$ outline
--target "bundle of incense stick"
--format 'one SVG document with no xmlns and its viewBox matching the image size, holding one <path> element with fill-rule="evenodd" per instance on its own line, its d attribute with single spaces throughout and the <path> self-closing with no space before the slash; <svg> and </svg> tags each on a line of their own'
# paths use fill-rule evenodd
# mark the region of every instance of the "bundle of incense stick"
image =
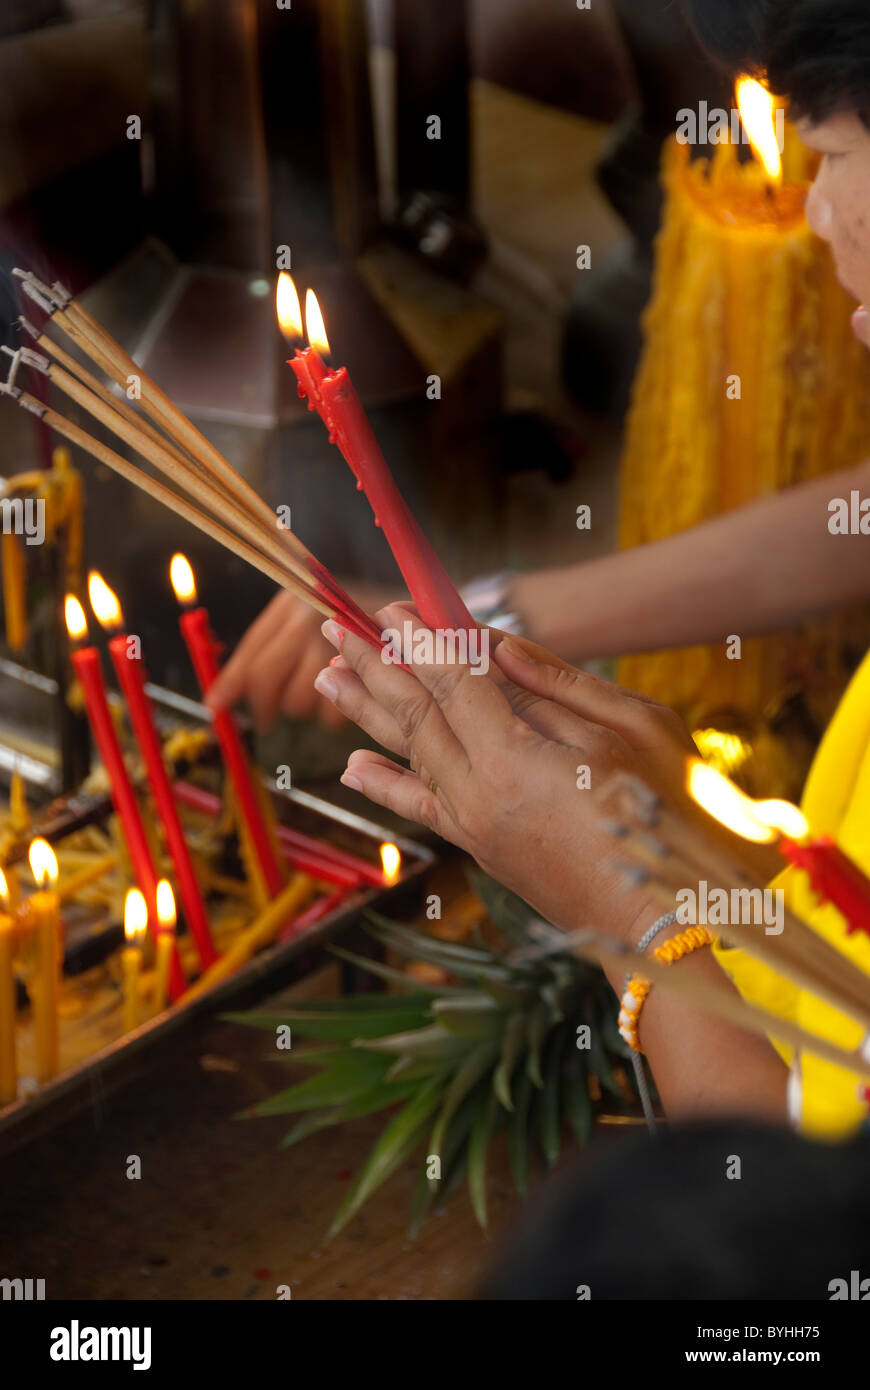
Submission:
<svg viewBox="0 0 870 1390">
<path fill-rule="evenodd" d="M 23 317 L 20 324 L 35 342 L 35 348 L 2 349 L 11 359 L 8 377 L 0 390 L 49 426 L 320 612 L 339 621 L 373 646 L 381 646 L 380 632 L 371 619 L 253 489 L 93 317 L 58 284 L 48 287 L 31 273 L 15 269 L 25 294 L 49 317 L 49 325 L 40 330 Z M 168 481 L 160 482 L 15 383 L 22 364 L 43 373 L 56 388 L 124 442 Z M 49 334 L 48 326 L 60 331 L 123 395 L 95 376 Z M 137 383 L 137 409 L 125 396 L 132 379 Z"/>
<path fill-rule="evenodd" d="M 677 813 L 661 797 L 633 775 L 619 773 L 595 793 L 603 828 L 619 839 L 625 858 L 621 868 L 627 887 L 643 886 L 667 908 L 674 909 L 678 894 L 688 889 L 697 892 L 701 883 L 729 894 L 729 903 L 742 906 L 759 901 L 746 895 L 763 893 L 764 884 L 752 878 L 746 867 Z M 791 912 L 783 911 L 781 934 L 767 934 L 763 919 L 755 925 L 745 919 L 756 914 L 730 911 L 728 923 L 720 928 L 723 941 L 738 948 L 854 1020 L 870 1033 L 870 977 Z M 732 994 L 686 976 L 679 986 L 674 978 L 682 972 L 663 970 L 654 975 L 691 998 L 695 990 L 699 1007 L 710 1008 L 750 1028 L 787 1041 L 801 1039 L 800 1045 L 820 1056 L 832 1056 L 830 1045 L 772 1014 L 744 1003 Z M 867 1070 L 859 1055 L 835 1050 L 842 1065 L 847 1056 L 854 1071 Z M 649 978 L 655 964 L 644 957 L 638 972 Z M 716 994 L 722 994 L 722 1007 L 717 1007 Z"/>
</svg>

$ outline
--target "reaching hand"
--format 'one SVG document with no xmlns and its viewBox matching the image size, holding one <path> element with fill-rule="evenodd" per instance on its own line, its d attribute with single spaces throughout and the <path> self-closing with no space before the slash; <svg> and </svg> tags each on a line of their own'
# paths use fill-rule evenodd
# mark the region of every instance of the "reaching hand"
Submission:
<svg viewBox="0 0 870 1390">
<path fill-rule="evenodd" d="M 242 699 L 248 700 L 255 726 L 259 732 L 266 732 L 273 726 L 280 711 L 296 719 L 319 717 L 327 727 L 339 727 L 344 721 L 341 712 L 313 689 L 314 678 L 329 656 L 329 649 L 321 634 L 322 616 L 290 593 L 282 591 L 273 598 L 245 634 L 208 694 L 206 703 L 214 710 L 230 707 Z M 385 596 L 382 590 L 361 593 L 357 588 L 353 595 L 363 607 L 375 607 L 384 602 Z"/>
</svg>

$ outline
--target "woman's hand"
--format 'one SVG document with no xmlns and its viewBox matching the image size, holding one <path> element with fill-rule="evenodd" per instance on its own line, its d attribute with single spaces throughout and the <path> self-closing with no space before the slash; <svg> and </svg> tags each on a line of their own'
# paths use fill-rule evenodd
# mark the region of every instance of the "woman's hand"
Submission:
<svg viewBox="0 0 870 1390">
<path fill-rule="evenodd" d="M 280 712 L 297 719 L 319 717 L 327 727 L 338 727 L 345 721 L 340 711 L 316 692 L 313 686 L 314 678 L 329 657 L 330 651 L 321 634 L 322 616 L 289 592 L 282 591 L 273 598 L 245 634 L 206 697 L 206 703 L 214 710 L 230 707 L 242 699 L 247 699 L 257 732 L 268 732 Z M 379 607 L 387 599 L 383 590 L 362 591 L 355 587 L 353 597 L 365 608 Z"/>
<path fill-rule="evenodd" d="M 651 903 L 643 890 L 627 893 L 614 865 L 619 843 L 601 831 L 589 788 L 600 788 L 616 770 L 629 770 L 660 787 L 681 784 L 694 746 L 675 714 L 562 664 L 523 659 L 529 653 L 555 660 L 529 645 L 507 638 L 495 649 L 496 666 L 483 675 L 468 665 L 414 665 L 412 672 L 383 661 L 380 654 L 333 623 L 326 623 L 323 634 L 341 651 L 341 660 L 320 673 L 316 688 L 381 744 L 411 762 L 410 771 L 373 752 L 352 753 L 343 781 L 391 810 L 422 823 L 470 853 L 489 872 L 516 891 L 552 922 L 571 928 L 600 921 L 630 937 L 636 920 L 650 921 Z M 376 615 L 382 628 L 424 627 L 409 608 L 396 607 Z"/>
</svg>

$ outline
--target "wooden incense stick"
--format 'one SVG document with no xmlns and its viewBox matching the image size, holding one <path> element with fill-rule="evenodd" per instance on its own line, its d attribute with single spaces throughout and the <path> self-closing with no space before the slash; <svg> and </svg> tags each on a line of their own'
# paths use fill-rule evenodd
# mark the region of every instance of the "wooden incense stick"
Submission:
<svg viewBox="0 0 870 1390">
<path fill-rule="evenodd" d="M 561 947 L 555 942 L 540 950 L 516 953 L 514 960 L 530 960 L 562 950 L 589 960 L 614 973 L 637 973 L 653 984 L 678 995 L 695 1006 L 755 1035 L 769 1039 L 773 1037 L 865 1078 L 870 1078 L 870 1050 L 865 1058 L 864 1049 L 850 1052 L 758 1006 L 746 1002 L 728 985 L 715 985 L 687 971 L 665 965 L 645 956 L 639 957 L 631 947 L 594 929 L 565 934 Z"/>
<path fill-rule="evenodd" d="M 304 586 L 285 570 L 147 474 L 28 393 L 22 393 L 18 403 L 42 419 L 50 427 L 168 508 L 284 588 L 292 592 L 328 617 L 335 617 L 335 610 L 322 598 Z"/>
<path fill-rule="evenodd" d="M 226 488 L 238 506 L 247 507 L 300 568 L 299 577 L 311 578 L 353 629 L 365 632 L 367 640 L 380 645 L 380 636 L 370 618 L 346 593 L 329 572 L 290 530 L 276 527 L 276 516 L 245 479 L 241 477 L 101 325 L 58 285 L 48 288 L 31 273 L 15 269 L 12 274 L 22 280 L 24 291 L 50 316 L 51 320 L 108 376 L 124 389 L 132 375 L 139 381 L 140 405 L 163 430 L 192 457 L 196 465 Z"/>
</svg>

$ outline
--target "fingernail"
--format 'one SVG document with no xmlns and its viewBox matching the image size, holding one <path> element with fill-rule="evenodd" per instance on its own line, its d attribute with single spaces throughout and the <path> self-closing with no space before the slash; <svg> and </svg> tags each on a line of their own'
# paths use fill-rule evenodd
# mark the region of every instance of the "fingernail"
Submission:
<svg viewBox="0 0 870 1390">
<path fill-rule="evenodd" d="M 330 667 L 340 667 L 347 670 L 343 657 L 339 652 L 334 657 L 330 659 L 329 664 Z"/>
<path fill-rule="evenodd" d="M 535 659 L 524 645 L 508 634 L 502 639 L 501 646 L 506 649 L 509 654 L 524 662 L 531 664 L 536 664 Z"/>
<path fill-rule="evenodd" d="M 349 771 L 345 771 L 340 778 L 340 782 L 347 787 L 358 792 L 363 792 L 363 783 Z"/>
<path fill-rule="evenodd" d="M 336 700 L 338 693 L 338 685 L 327 668 L 319 673 L 314 682 L 314 688 L 327 699 L 333 702 Z"/>
<path fill-rule="evenodd" d="M 327 619 L 322 625 L 321 631 L 326 640 L 336 648 L 340 648 L 345 636 L 345 631 L 332 619 Z"/>
</svg>

